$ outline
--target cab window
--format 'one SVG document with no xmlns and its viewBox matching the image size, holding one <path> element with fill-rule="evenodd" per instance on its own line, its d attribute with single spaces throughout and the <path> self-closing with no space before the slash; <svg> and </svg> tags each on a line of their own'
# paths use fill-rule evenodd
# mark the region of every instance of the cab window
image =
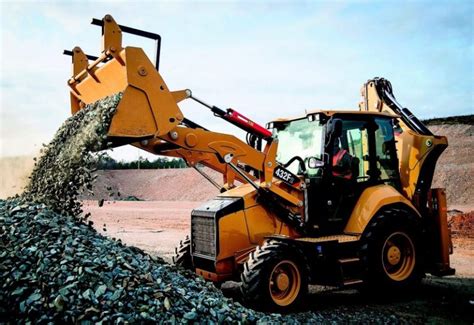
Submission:
<svg viewBox="0 0 474 325">
<path fill-rule="evenodd" d="M 339 145 L 342 150 L 346 150 L 351 157 L 351 179 L 360 182 L 366 181 L 369 178 L 367 174 L 368 167 L 368 133 L 364 121 L 357 121 L 343 120 L 342 136 L 336 141 L 339 141 Z"/>
<path fill-rule="evenodd" d="M 394 182 L 399 179 L 398 174 L 398 163 L 396 151 L 396 147 L 394 137 L 394 129 L 392 120 L 385 118 L 375 118 L 375 123 L 377 124 L 377 128 L 375 132 L 376 148 L 376 159 L 377 167 L 380 171 L 380 176 L 381 180 L 391 183 L 395 186 Z"/>
</svg>

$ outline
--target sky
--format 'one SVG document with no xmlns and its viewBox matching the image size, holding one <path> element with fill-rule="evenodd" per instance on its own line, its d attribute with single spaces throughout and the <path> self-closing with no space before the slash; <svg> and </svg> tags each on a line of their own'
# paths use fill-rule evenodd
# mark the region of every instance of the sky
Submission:
<svg viewBox="0 0 474 325">
<path fill-rule="evenodd" d="M 231 107 L 262 124 L 278 117 L 298 116 L 311 109 L 357 109 L 362 84 L 372 77 L 384 77 L 391 81 L 398 101 L 421 118 L 473 114 L 474 94 L 473 1 L 193 1 L 132 1 L 0 1 L 0 156 L 32 155 L 38 152 L 42 144 L 49 142 L 57 129 L 70 114 L 69 93 L 66 80 L 71 77 L 70 57 L 63 56 L 62 51 L 78 45 L 88 54 L 99 55 L 101 45 L 100 28 L 90 24 L 91 19 L 111 14 L 118 23 L 158 33 L 162 38 L 160 73 L 171 90 L 190 88 L 198 98 L 222 108 Z M 236 128 L 212 116 L 203 106 L 185 101 L 180 107 L 186 117 L 214 131 L 243 135 Z M 130 146 L 113 150 L 113 158 L 128 160 L 151 156 Z M 143 47 L 153 59 L 153 45 L 151 41 L 124 35 L 123 45 Z"/>
</svg>

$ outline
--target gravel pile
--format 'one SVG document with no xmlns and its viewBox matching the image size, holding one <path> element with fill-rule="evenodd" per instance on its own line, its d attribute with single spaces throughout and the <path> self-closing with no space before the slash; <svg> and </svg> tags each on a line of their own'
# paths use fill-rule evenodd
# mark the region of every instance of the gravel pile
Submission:
<svg viewBox="0 0 474 325">
<path fill-rule="evenodd" d="M 247 320 L 251 322 L 256 320 L 255 314 L 228 300 L 210 283 L 191 275 L 185 276 L 158 258 L 153 258 L 135 247 L 126 247 L 119 242 L 103 237 L 92 228 L 73 217 L 54 213 L 43 205 L 32 205 L 22 204 L 18 201 L 0 201 L 0 247 L 0 276 L 2 280 L 0 295 L 0 313 L 12 321 L 21 319 L 36 322 L 75 322 L 87 320 L 94 321 L 117 322 L 197 320 L 228 321 Z"/>
<path fill-rule="evenodd" d="M 90 223 L 86 224 L 81 214 L 81 204 L 75 199 L 83 189 L 90 190 L 93 180 L 94 160 L 89 151 L 101 149 L 105 145 L 106 133 L 120 96 L 116 94 L 84 109 L 66 121 L 46 148 L 31 177 L 31 181 L 24 194 L 20 197 L 0 202 L 0 323 L 140 323 L 268 323 L 361 322 L 367 321 L 389 323 L 395 323 L 400 321 L 387 313 L 361 312 L 348 312 L 302 313 L 283 316 L 278 314 L 265 314 L 253 311 L 226 297 L 210 283 L 191 273 L 176 268 L 163 262 L 161 258 L 154 258 L 137 248 L 124 246 L 121 242 L 99 235 Z"/>
</svg>

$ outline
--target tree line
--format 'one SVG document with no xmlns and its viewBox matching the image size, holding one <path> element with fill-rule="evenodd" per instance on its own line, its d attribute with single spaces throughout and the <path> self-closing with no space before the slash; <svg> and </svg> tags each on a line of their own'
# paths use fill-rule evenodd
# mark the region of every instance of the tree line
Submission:
<svg viewBox="0 0 474 325">
<path fill-rule="evenodd" d="M 141 158 L 137 160 L 128 162 L 124 161 L 118 161 L 106 154 L 102 154 L 98 159 L 98 169 L 102 170 L 123 169 L 166 169 L 187 168 L 186 162 L 182 159 L 172 158 L 158 158 L 154 160 L 148 160 L 148 158 Z"/>
</svg>

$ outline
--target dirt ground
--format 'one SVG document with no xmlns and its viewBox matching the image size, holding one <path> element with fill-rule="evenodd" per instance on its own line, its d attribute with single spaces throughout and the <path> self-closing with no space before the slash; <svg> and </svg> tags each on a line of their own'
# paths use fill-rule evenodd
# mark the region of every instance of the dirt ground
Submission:
<svg viewBox="0 0 474 325">
<path fill-rule="evenodd" d="M 201 202 L 189 201 L 106 201 L 102 207 L 99 207 L 97 201 L 84 201 L 83 208 L 85 212 L 90 212 L 91 216 L 89 220 L 93 221 L 96 229 L 103 234 L 114 238 L 121 239 L 124 243 L 141 248 L 152 254 L 159 255 L 170 263 L 176 245 L 189 233 L 190 225 L 190 216 L 192 209 L 199 206 Z"/>
<path fill-rule="evenodd" d="M 376 298 L 370 295 L 364 295 L 355 290 L 337 290 L 315 286 L 310 288 L 310 294 L 304 310 L 311 310 L 324 313 L 337 312 L 342 308 L 346 311 L 356 311 L 363 309 L 369 312 L 376 312 L 381 310 L 393 312 L 395 322 L 398 316 L 411 319 L 411 323 L 419 323 L 444 324 L 448 323 L 457 324 L 461 323 L 470 324 L 474 323 L 474 237 L 459 236 L 455 235 L 453 239 L 454 247 L 454 253 L 451 257 L 452 267 L 456 268 L 456 276 L 441 278 L 427 276 L 420 288 L 408 296 L 399 297 L 392 295 Z M 188 234 L 190 227 L 190 214 L 193 208 L 200 206 L 201 202 L 189 201 L 125 201 L 105 202 L 104 207 L 98 207 L 97 201 L 85 201 L 84 210 L 92 214 L 90 219 L 98 231 L 105 235 L 119 239 L 126 244 L 139 247 L 149 252 L 164 257 L 169 263 L 174 252 L 174 247 Z M 237 296 L 237 287 L 231 284 L 227 288 L 227 295 Z"/>
<path fill-rule="evenodd" d="M 186 201 L 106 201 L 103 207 L 99 207 L 97 201 L 84 201 L 84 210 L 92 214 L 90 219 L 98 231 L 108 236 L 120 239 L 126 244 L 139 247 L 153 254 L 159 255 L 170 261 L 176 247 L 180 240 L 189 234 L 190 224 L 190 215 L 193 208 L 197 208 L 202 202 Z M 453 241 L 454 253 L 451 257 L 451 263 L 456 270 L 457 276 L 474 278 L 474 238 L 454 236 Z"/>
</svg>

